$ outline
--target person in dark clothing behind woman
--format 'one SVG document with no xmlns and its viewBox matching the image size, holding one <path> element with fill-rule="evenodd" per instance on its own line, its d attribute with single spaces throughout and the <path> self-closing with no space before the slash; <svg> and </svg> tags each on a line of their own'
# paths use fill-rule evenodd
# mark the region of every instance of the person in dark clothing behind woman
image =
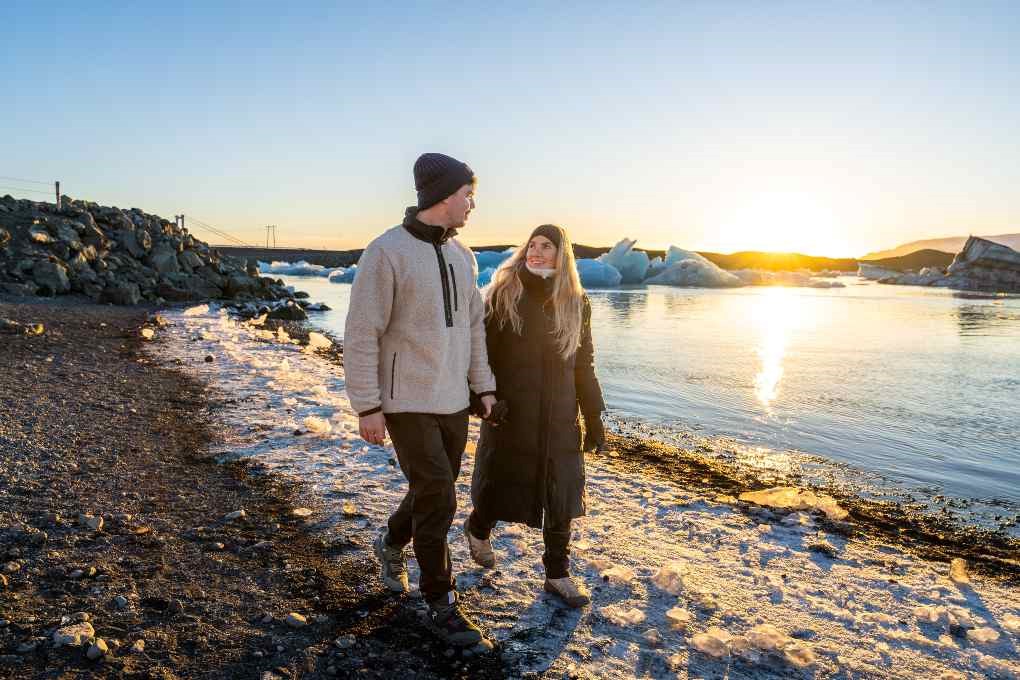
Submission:
<svg viewBox="0 0 1020 680">
<path fill-rule="evenodd" d="M 601 413 L 605 408 L 601 390 L 594 368 L 594 354 L 590 323 L 591 308 L 580 281 L 567 232 L 557 225 L 541 225 L 518 251 L 497 271 L 486 297 L 486 351 L 497 383 L 497 399 L 508 403 L 508 414 L 500 425 L 487 420 L 482 424 L 472 481 L 473 510 L 463 528 L 472 559 L 483 567 L 494 567 L 495 558 L 489 538 L 497 521 L 516 522 L 543 529 L 545 589 L 575 608 L 590 603 L 589 595 L 570 578 L 568 552 L 572 519 L 585 515 L 585 479 L 583 451 L 599 448 L 605 441 Z M 578 412 L 584 417 L 585 435 L 583 447 Z"/>
</svg>

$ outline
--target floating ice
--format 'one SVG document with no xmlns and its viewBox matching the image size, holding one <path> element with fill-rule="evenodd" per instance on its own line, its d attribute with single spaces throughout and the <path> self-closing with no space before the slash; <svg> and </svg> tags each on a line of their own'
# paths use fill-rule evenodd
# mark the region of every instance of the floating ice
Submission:
<svg viewBox="0 0 1020 680">
<path fill-rule="evenodd" d="M 602 615 L 608 620 L 617 625 L 623 626 L 639 624 L 645 620 L 645 613 L 638 609 L 633 607 L 628 607 L 622 605 L 609 605 L 604 607 L 600 610 Z"/>
<path fill-rule="evenodd" d="M 797 510 L 817 510 L 823 512 L 830 520 L 844 520 L 848 515 L 847 511 L 840 507 L 834 499 L 823 494 L 816 494 L 809 490 L 800 489 L 793 487 L 775 487 L 770 489 L 741 493 L 738 500 L 756 503 L 765 507 L 785 508 Z"/>
<path fill-rule="evenodd" d="M 313 264 L 303 260 L 296 262 L 288 262 L 274 261 L 269 263 L 258 261 L 258 269 L 261 274 L 269 274 L 295 276 L 307 276 L 324 277 L 329 276 L 333 270 L 324 266 Z"/>
<path fill-rule="evenodd" d="M 182 313 L 183 315 L 189 317 L 206 316 L 210 311 L 210 307 L 207 303 L 195 306 L 185 309 Z"/>
<path fill-rule="evenodd" d="M 355 277 L 357 272 L 357 265 L 352 265 L 351 267 L 345 268 L 337 268 L 329 274 L 329 281 L 332 283 L 353 283 Z"/>
<path fill-rule="evenodd" d="M 516 251 L 513 247 L 503 251 L 482 251 L 475 253 L 477 264 L 479 270 L 490 269 L 495 269 L 506 260 Z"/>
<path fill-rule="evenodd" d="M 478 276 L 477 283 L 478 287 L 481 288 L 488 285 L 491 281 L 496 269 L 491 267 L 480 271 Z"/>
<path fill-rule="evenodd" d="M 699 287 L 737 287 L 743 285 L 740 279 L 732 274 L 725 271 L 699 254 L 671 246 L 668 252 L 664 269 L 656 275 L 646 279 L 645 283 L 656 285 L 665 285 Z"/>
<path fill-rule="evenodd" d="M 842 288 L 846 286 L 842 283 L 837 281 L 825 280 L 810 273 L 782 271 L 777 272 L 765 270 L 749 269 L 733 270 L 730 272 L 737 277 L 746 285 L 761 286 L 782 286 L 820 288 Z"/>
<path fill-rule="evenodd" d="M 582 285 L 586 288 L 611 288 L 619 285 L 622 279 L 620 272 L 614 266 L 591 259 L 578 259 L 576 263 Z"/>
<path fill-rule="evenodd" d="M 621 275 L 621 284 L 638 284 L 644 281 L 647 274 L 650 262 L 646 252 L 634 250 L 635 240 L 625 238 L 620 241 L 608 252 L 595 259 L 600 262 L 614 267 Z"/>
</svg>

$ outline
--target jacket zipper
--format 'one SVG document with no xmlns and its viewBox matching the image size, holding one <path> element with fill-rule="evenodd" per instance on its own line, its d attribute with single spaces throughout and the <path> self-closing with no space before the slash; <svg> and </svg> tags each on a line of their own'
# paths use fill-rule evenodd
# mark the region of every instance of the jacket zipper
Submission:
<svg viewBox="0 0 1020 680">
<path fill-rule="evenodd" d="M 459 298 L 456 281 L 454 268 L 453 268 L 452 264 L 449 264 L 450 275 L 452 284 L 453 291 L 453 295 L 454 311 L 459 311 L 459 304 L 458 300 Z"/>
<path fill-rule="evenodd" d="M 434 248 L 437 256 L 441 278 L 446 326 L 453 327 L 453 313 L 450 300 L 450 284 L 446 275 L 446 262 L 439 244 L 433 243 Z"/>
<path fill-rule="evenodd" d="M 395 386 L 395 366 L 397 357 L 397 353 L 394 351 L 391 366 L 391 383 L 390 398 L 393 399 L 395 398 L 394 394 Z"/>
</svg>

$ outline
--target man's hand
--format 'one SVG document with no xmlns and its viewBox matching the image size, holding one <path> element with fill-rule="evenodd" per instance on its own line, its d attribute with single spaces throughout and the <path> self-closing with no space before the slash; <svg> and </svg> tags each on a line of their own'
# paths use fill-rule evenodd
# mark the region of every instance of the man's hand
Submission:
<svg viewBox="0 0 1020 680">
<path fill-rule="evenodd" d="M 481 397 L 481 401 L 483 413 L 482 418 L 487 419 L 491 416 L 493 407 L 496 403 L 496 398 L 492 395 L 486 395 Z"/>
<path fill-rule="evenodd" d="M 380 445 L 384 444 L 386 433 L 385 418 L 383 412 L 378 412 L 365 416 L 359 418 L 359 434 L 367 443 Z"/>
</svg>

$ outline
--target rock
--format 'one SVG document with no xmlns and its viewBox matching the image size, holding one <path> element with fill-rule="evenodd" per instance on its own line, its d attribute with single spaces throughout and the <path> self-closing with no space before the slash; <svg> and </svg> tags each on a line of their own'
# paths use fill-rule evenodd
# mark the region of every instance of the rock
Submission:
<svg viewBox="0 0 1020 680">
<path fill-rule="evenodd" d="M 130 647 L 130 651 L 134 653 L 143 653 L 145 649 L 145 643 L 144 639 L 139 639 Z"/>
<path fill-rule="evenodd" d="M 285 621 L 290 627 L 299 628 L 308 625 L 306 617 L 298 613 L 290 612 L 285 616 Z"/>
<path fill-rule="evenodd" d="M 75 580 L 80 579 L 84 577 L 84 571 L 81 569 L 76 569 L 71 571 L 68 575 L 69 579 Z"/>
<path fill-rule="evenodd" d="M 127 608 L 129 603 L 128 599 L 121 595 L 119 595 L 114 598 L 114 603 L 117 608 L 122 610 Z"/>
<path fill-rule="evenodd" d="M 105 302 L 109 302 L 116 305 L 127 306 L 137 305 L 141 301 L 142 297 L 138 284 L 129 282 L 118 282 L 106 288 L 102 293 L 101 299 Z"/>
<path fill-rule="evenodd" d="M 152 269 L 161 274 L 180 272 L 180 265 L 177 258 L 177 254 L 176 250 L 169 242 L 163 241 L 154 247 L 146 260 L 146 262 Z"/>
<path fill-rule="evenodd" d="M 154 337 L 155 333 L 154 329 L 150 328 L 141 328 L 139 331 L 139 336 L 144 340 L 151 341 Z"/>
<path fill-rule="evenodd" d="M 181 266 L 188 271 L 192 271 L 203 267 L 204 263 L 201 257 L 197 253 L 192 250 L 185 250 L 177 256 L 178 261 Z"/>
<path fill-rule="evenodd" d="M 86 642 L 92 640 L 95 635 L 95 631 L 92 625 L 87 622 L 81 622 L 76 624 L 63 627 L 53 633 L 53 641 L 55 647 L 70 646 L 80 646 Z"/>
<path fill-rule="evenodd" d="M 242 509 L 229 513 L 223 517 L 223 520 L 228 522 L 247 518 L 247 515 L 245 510 Z"/>
<path fill-rule="evenodd" d="M 4 571 L 7 573 L 15 573 L 21 570 L 21 564 L 16 561 L 9 561 L 4 566 Z"/>
<path fill-rule="evenodd" d="M 143 230 L 139 231 L 132 228 L 126 228 L 117 232 L 117 241 L 121 248 L 126 251 L 134 258 L 139 259 L 145 256 L 151 247 L 151 238 L 148 233 Z"/>
<path fill-rule="evenodd" d="M 9 586 L 9 580 L 6 575 L 0 574 L 0 589 L 7 589 Z"/>
<path fill-rule="evenodd" d="M 42 226 L 32 226 L 29 231 L 29 236 L 32 241 L 37 244 L 44 245 L 52 243 L 54 239 L 52 237 Z"/>
<path fill-rule="evenodd" d="M 291 514 L 296 517 L 302 518 L 306 518 L 312 515 L 313 511 L 311 509 L 304 507 L 300 507 L 292 509 Z"/>
<path fill-rule="evenodd" d="M 307 313 L 299 305 L 289 304 L 276 308 L 267 315 L 269 319 L 289 320 L 298 321 L 307 320 Z"/>
<path fill-rule="evenodd" d="M 819 540 L 811 543 L 807 546 L 809 550 L 823 554 L 833 559 L 838 558 L 838 551 L 832 544 L 824 540 Z"/>
<path fill-rule="evenodd" d="M 206 363 L 211 363 L 214 361 L 214 357 L 211 355 L 206 355 L 205 359 L 204 359 Z"/>
<path fill-rule="evenodd" d="M 87 658 L 94 661 L 100 659 L 108 653 L 109 648 L 106 642 L 101 638 L 99 638 L 91 645 L 89 647 L 86 654 Z"/>
<path fill-rule="evenodd" d="M 662 636 L 656 628 L 650 628 L 643 633 L 642 637 L 650 647 L 658 647 L 662 645 L 663 640 Z"/>
<path fill-rule="evenodd" d="M 80 516 L 80 522 L 94 531 L 99 531 L 103 529 L 105 523 L 102 516 L 95 516 L 87 514 Z"/>
<path fill-rule="evenodd" d="M 36 262 L 32 271 L 32 279 L 39 287 L 42 294 L 49 296 L 61 295 L 71 290 L 66 268 L 61 264 L 47 260 Z"/>
</svg>

